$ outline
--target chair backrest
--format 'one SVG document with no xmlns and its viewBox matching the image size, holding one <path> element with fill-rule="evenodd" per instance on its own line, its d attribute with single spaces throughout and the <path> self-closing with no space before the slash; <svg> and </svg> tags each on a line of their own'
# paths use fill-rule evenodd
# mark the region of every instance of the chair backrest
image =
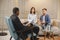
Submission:
<svg viewBox="0 0 60 40">
<path fill-rule="evenodd" d="M 18 37 L 18 36 L 14 28 L 11 20 L 10 17 L 5 17 L 6 24 L 8 25 L 8 28 L 11 36 L 16 40 Z"/>
</svg>

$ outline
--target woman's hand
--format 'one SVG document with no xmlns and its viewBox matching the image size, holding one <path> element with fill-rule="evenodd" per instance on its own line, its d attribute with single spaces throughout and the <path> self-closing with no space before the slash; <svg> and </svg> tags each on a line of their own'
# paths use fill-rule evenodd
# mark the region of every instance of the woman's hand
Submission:
<svg viewBox="0 0 60 40">
<path fill-rule="evenodd" d="M 38 18 L 37 23 L 39 25 L 41 25 L 41 22 Z"/>
</svg>

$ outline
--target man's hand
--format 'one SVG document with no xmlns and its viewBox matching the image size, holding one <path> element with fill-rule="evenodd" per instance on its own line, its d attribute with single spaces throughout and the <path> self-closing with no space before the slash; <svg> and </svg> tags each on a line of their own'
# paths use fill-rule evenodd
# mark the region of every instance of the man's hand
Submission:
<svg viewBox="0 0 60 40">
<path fill-rule="evenodd" d="M 45 24 L 45 22 L 40 22 L 43 24 Z"/>
<path fill-rule="evenodd" d="M 37 23 L 39 25 L 41 25 L 41 22 L 38 18 Z"/>
</svg>

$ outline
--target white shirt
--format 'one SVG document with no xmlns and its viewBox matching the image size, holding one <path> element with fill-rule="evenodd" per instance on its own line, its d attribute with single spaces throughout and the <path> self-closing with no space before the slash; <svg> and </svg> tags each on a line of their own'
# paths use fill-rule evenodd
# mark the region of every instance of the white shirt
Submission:
<svg viewBox="0 0 60 40">
<path fill-rule="evenodd" d="M 37 15 L 35 14 L 28 14 L 28 19 L 29 23 L 36 23 L 37 21 Z"/>
<path fill-rule="evenodd" d="M 45 23 L 45 16 L 43 16 L 43 23 Z"/>
</svg>

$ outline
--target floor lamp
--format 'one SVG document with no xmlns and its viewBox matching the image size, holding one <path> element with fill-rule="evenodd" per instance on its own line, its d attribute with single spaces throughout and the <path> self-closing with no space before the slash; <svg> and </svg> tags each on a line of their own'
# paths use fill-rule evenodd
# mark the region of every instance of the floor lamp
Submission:
<svg viewBox="0 0 60 40">
<path fill-rule="evenodd" d="M 0 36 L 6 36 L 7 34 L 8 33 L 4 32 L 4 27 L 3 29 L 4 22 L 4 18 L 1 18 L 0 20 L 1 20 L 3 24 L 1 25 L 0 26 L 2 27 L 0 32 Z"/>
</svg>

